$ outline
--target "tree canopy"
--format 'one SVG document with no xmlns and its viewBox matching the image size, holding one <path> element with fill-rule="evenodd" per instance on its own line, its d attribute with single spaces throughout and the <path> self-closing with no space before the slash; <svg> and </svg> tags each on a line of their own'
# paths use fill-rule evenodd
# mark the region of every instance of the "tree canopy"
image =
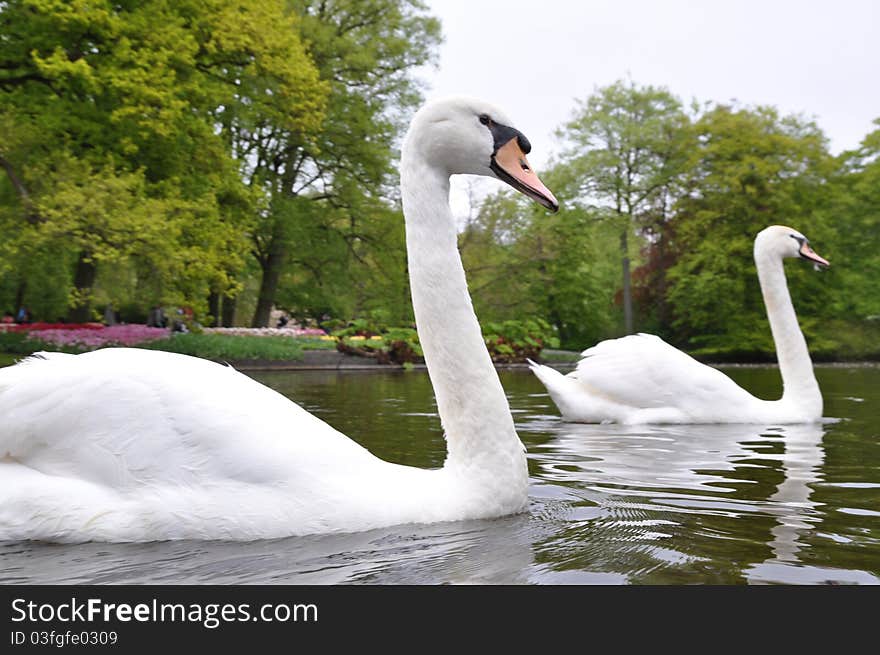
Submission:
<svg viewBox="0 0 880 655">
<path fill-rule="evenodd" d="M 0 276 L 0 311 L 26 306 L 40 319 L 97 319 L 108 304 L 130 321 L 143 320 L 152 306 L 190 306 L 201 322 L 267 325 L 272 308 L 282 308 L 301 319 L 411 324 L 404 232 L 395 167 L 402 130 L 422 97 L 418 68 L 434 62 L 441 35 L 439 23 L 421 0 L 200 0 L 196 1 L 10 0 L 0 3 Z M 654 331 L 675 344 L 707 357 L 764 357 L 773 351 L 751 255 L 755 234 L 769 224 L 787 224 L 806 233 L 833 265 L 821 275 L 794 261 L 785 268 L 811 349 L 819 357 L 880 356 L 880 296 L 872 292 L 880 278 L 880 122 L 855 150 L 834 155 L 816 123 L 763 106 L 684 102 L 665 88 L 621 80 L 583 97 L 558 133 L 560 152 L 543 176 L 563 205 L 553 216 L 512 191 L 496 192 L 481 201 L 460 231 L 460 247 L 477 312 L 485 322 L 537 319 L 550 323 L 565 347 L 576 349 L 635 330 Z"/>
<path fill-rule="evenodd" d="M 785 224 L 804 232 L 833 265 L 821 274 L 797 261 L 786 266 L 792 294 L 812 351 L 818 358 L 880 356 L 880 306 L 873 289 L 880 282 L 878 213 L 880 188 L 880 131 L 871 132 L 857 150 L 832 156 L 825 136 L 814 122 L 799 116 L 783 116 L 774 107 L 695 103 L 689 108 L 666 90 L 622 81 L 596 90 L 558 132 L 565 147 L 546 176 L 564 208 L 557 217 L 544 217 L 507 193 L 489 197 L 460 238 L 477 309 L 498 321 L 524 315 L 543 317 L 556 326 L 565 347 L 576 349 L 632 331 L 626 309 L 627 274 L 620 275 L 632 257 L 633 321 L 637 330 L 656 332 L 673 343 L 705 357 L 750 359 L 770 357 L 774 349 L 752 258 L 753 239 L 766 225 Z"/>
<path fill-rule="evenodd" d="M 633 332 L 630 261 L 630 233 L 634 230 L 661 238 L 662 231 L 656 228 L 666 220 L 676 183 L 683 173 L 689 144 L 689 119 L 678 99 L 665 89 L 649 86 L 640 88 L 632 82 L 619 81 L 598 90 L 579 104 L 573 118 L 558 133 L 567 145 L 563 155 L 570 178 L 576 180 L 574 202 L 598 209 L 597 217 L 615 221 L 619 235 L 622 270 L 622 301 L 626 334 Z"/>
<path fill-rule="evenodd" d="M 318 315 L 368 309 L 370 292 L 361 297 L 356 291 L 364 277 L 378 277 L 379 286 L 390 281 L 382 276 L 393 267 L 402 271 L 399 249 L 391 260 L 382 261 L 388 251 L 381 241 L 386 237 L 402 245 L 402 219 L 387 211 L 396 194 L 395 144 L 422 95 L 412 70 L 431 61 L 440 36 L 438 21 L 426 14 L 424 4 L 415 0 L 346 0 L 318 1 L 298 0 L 290 3 L 300 17 L 300 37 L 309 43 L 309 53 L 330 89 L 325 116 L 315 139 L 303 139 L 299 133 L 281 129 L 270 122 L 237 121 L 230 126 L 236 149 L 252 154 L 247 176 L 272 199 L 265 212 L 261 212 L 251 236 L 251 251 L 259 268 L 260 285 L 252 325 L 266 326 L 272 306 L 283 296 L 296 300 L 300 310 Z M 394 275 L 393 297 L 399 296 L 406 277 Z M 346 285 L 359 297 L 346 293 Z"/>
<path fill-rule="evenodd" d="M 39 304 L 43 289 L 27 290 L 27 278 L 19 274 L 32 256 L 42 251 L 69 261 L 67 272 L 53 283 L 69 289 L 68 307 L 74 319 L 91 315 L 96 277 L 114 278 L 101 288 L 119 287 L 120 267 L 132 276 L 128 296 L 143 282 L 151 288 L 151 301 L 198 303 L 211 284 L 229 284 L 226 273 L 236 267 L 258 198 L 241 180 L 234 155 L 225 144 L 216 123 L 224 112 L 244 108 L 308 139 L 321 128 L 329 88 L 308 56 L 297 29 L 297 18 L 279 3 L 245 0 L 233 5 L 222 1 L 138 2 L 11 0 L 0 8 L 0 163 L 7 172 L 0 192 L 5 201 L 0 219 L 4 233 L 16 236 L 7 246 L 4 285 L 15 287 L 16 302 Z M 150 272 L 148 281 L 137 275 L 138 269 Z"/>
</svg>

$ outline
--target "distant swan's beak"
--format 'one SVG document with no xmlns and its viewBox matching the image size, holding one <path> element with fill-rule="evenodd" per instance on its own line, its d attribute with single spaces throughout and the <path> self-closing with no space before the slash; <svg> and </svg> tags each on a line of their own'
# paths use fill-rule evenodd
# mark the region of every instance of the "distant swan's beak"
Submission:
<svg viewBox="0 0 880 655">
<path fill-rule="evenodd" d="M 829 267 L 831 263 L 813 251 L 808 242 L 804 241 L 801 246 L 799 252 L 802 257 L 815 263 L 819 267 Z"/>
<path fill-rule="evenodd" d="M 559 204 L 552 192 L 544 185 L 529 165 L 524 152 L 520 146 L 517 137 L 514 137 L 498 149 L 492 158 L 490 167 L 499 178 L 535 201 L 554 212 L 558 211 Z"/>
</svg>

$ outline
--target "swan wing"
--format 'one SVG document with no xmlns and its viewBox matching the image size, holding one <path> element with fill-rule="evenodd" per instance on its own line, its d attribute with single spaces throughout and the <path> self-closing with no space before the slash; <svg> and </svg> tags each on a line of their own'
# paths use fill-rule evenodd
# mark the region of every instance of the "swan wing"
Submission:
<svg viewBox="0 0 880 655">
<path fill-rule="evenodd" d="M 119 489 L 146 484 L 202 485 L 228 479 L 265 485 L 289 480 L 291 473 L 314 478 L 331 471 L 337 476 L 378 461 L 371 453 L 288 399 L 230 367 L 194 357 L 140 349 L 112 348 L 79 355 L 43 353 L 0 372 L 0 456 L 49 475 L 65 476 Z"/>
<path fill-rule="evenodd" d="M 638 409 L 675 408 L 692 417 L 710 415 L 720 409 L 728 410 L 730 404 L 747 404 L 755 398 L 722 372 L 703 364 L 654 335 L 637 334 L 602 342 L 584 351 L 576 369 L 569 376 L 577 380 L 590 393 L 615 404 Z"/>
</svg>

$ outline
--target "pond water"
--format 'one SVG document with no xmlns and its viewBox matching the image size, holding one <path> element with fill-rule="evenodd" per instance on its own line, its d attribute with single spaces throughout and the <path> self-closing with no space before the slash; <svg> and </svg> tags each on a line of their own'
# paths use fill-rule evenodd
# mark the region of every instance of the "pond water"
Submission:
<svg viewBox="0 0 880 655">
<path fill-rule="evenodd" d="M 526 370 L 500 372 L 521 437 L 528 449 L 531 483 L 528 513 L 495 520 L 400 526 L 356 534 L 301 537 L 245 543 L 217 542 L 162 542 L 146 544 L 0 544 L 0 583 L 260 583 L 323 584 L 350 583 L 739 584 L 744 583 L 879 584 L 880 576 L 880 367 L 817 367 L 817 374 L 825 399 L 825 415 L 838 420 L 810 426 L 724 425 L 637 427 L 565 424 L 539 382 Z M 423 467 L 441 466 L 445 451 L 429 379 L 424 372 L 322 372 L 297 371 L 254 374 L 387 460 Z M 743 386 L 764 398 L 779 397 L 780 381 L 775 367 L 722 369 Z"/>
</svg>

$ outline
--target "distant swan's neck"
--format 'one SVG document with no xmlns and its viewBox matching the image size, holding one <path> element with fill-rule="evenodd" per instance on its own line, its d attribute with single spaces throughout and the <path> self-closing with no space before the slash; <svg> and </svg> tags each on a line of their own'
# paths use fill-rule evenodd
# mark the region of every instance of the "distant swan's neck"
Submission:
<svg viewBox="0 0 880 655">
<path fill-rule="evenodd" d="M 760 284 L 774 341 L 784 388 L 783 400 L 795 403 L 811 413 L 822 414 L 822 398 L 814 373 L 812 363 L 804 336 L 799 326 L 787 284 L 782 259 L 773 253 L 755 249 L 755 260 Z"/>
<path fill-rule="evenodd" d="M 487 350 L 472 305 L 457 245 L 457 234 L 449 204 L 449 174 L 433 166 L 414 148 L 405 146 L 401 163 L 401 184 L 403 207 L 406 220 L 406 238 L 412 298 L 419 337 L 434 390 L 447 442 L 448 454 L 445 467 L 464 472 L 467 477 L 478 477 L 503 493 L 525 494 L 527 473 L 524 449 L 516 433 L 506 396 Z"/>
</svg>

